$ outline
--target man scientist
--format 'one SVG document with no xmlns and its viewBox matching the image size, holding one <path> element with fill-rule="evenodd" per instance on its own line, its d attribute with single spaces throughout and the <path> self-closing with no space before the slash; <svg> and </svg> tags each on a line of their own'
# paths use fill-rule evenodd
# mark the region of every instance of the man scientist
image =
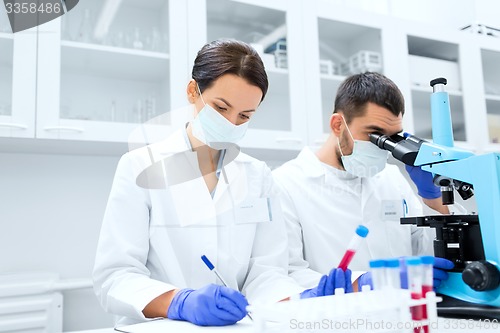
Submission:
<svg viewBox="0 0 500 333">
<path fill-rule="evenodd" d="M 405 216 L 423 215 L 422 205 L 409 184 L 395 165 L 387 165 L 388 152 L 369 142 L 369 134 L 376 132 L 390 136 L 402 131 L 402 119 L 404 112 L 404 99 L 396 84 L 382 74 L 369 72 L 348 77 L 339 87 L 330 124 L 331 134 L 317 152 L 305 147 L 296 158 L 284 164 L 272 173 L 282 192 L 282 204 L 289 236 L 290 274 L 296 281 L 305 287 L 311 287 L 317 284 L 320 277 L 338 265 L 358 225 L 363 224 L 371 230 L 368 238 L 362 243 L 349 267 L 353 271 L 354 289 L 371 283 L 371 273 L 362 274 L 368 267 L 369 260 L 376 258 L 385 258 L 415 255 L 432 254 L 433 230 L 407 225 L 400 225 L 399 218 Z M 448 213 L 448 208 L 442 205 L 440 189 L 433 184 L 431 174 L 417 167 L 407 169 L 424 203 L 433 209 L 442 213 Z M 448 277 L 445 270 L 454 267 L 451 262 L 442 258 L 436 258 L 434 273 L 434 287 Z"/>
</svg>

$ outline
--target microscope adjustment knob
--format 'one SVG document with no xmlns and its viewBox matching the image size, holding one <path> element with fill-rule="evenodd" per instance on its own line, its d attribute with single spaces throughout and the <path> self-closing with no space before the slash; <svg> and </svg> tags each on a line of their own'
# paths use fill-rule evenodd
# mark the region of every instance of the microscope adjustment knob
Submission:
<svg viewBox="0 0 500 333">
<path fill-rule="evenodd" d="M 496 267 L 492 264 L 486 261 L 476 261 L 468 264 L 462 273 L 462 278 L 465 283 L 470 286 L 473 290 L 478 291 L 486 291 L 495 289 L 499 286 L 500 282 L 500 273 Z"/>
</svg>

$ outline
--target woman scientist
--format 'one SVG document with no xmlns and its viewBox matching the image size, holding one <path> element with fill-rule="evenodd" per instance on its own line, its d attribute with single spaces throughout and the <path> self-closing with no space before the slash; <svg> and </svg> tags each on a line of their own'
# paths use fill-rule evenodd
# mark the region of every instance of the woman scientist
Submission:
<svg viewBox="0 0 500 333">
<path fill-rule="evenodd" d="M 335 287 L 351 288 L 349 271 L 333 270 L 317 287 L 305 291 L 287 276 L 288 256 L 286 232 L 270 171 L 265 164 L 241 153 L 235 143 L 244 136 L 249 121 L 268 91 L 268 80 L 262 61 L 254 49 L 244 43 L 231 40 L 218 40 L 204 46 L 197 55 L 192 72 L 192 79 L 187 86 L 187 98 L 194 107 L 196 116 L 192 121 L 165 140 L 127 153 L 119 161 L 103 221 L 93 274 L 95 291 L 105 310 L 120 316 L 119 324 L 128 324 L 159 317 L 189 321 L 198 325 L 226 325 L 235 323 L 246 315 L 247 297 L 250 302 L 276 302 L 300 293 L 302 298 L 332 294 Z M 203 263 L 201 255 L 206 255 L 215 265 L 229 287 L 217 285 L 216 277 Z"/>
</svg>

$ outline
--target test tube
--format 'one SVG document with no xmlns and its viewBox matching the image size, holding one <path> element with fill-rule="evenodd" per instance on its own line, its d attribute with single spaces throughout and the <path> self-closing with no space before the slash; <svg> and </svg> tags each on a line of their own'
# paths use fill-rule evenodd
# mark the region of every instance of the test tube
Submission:
<svg viewBox="0 0 500 333">
<path fill-rule="evenodd" d="M 428 291 L 433 291 L 433 272 L 434 256 L 421 256 L 422 266 L 422 270 L 423 274 L 422 283 L 422 297 L 425 298 Z M 424 303 L 423 308 L 423 318 L 424 320 L 428 318 L 427 311 L 427 307 Z M 423 326 L 424 333 L 429 333 L 429 328 L 428 324 Z"/>
<path fill-rule="evenodd" d="M 387 284 L 388 287 L 396 289 L 400 289 L 401 288 L 400 267 L 400 263 L 398 258 L 393 258 L 385 260 L 385 268 Z"/>
<path fill-rule="evenodd" d="M 356 232 L 352 239 L 350 241 L 348 245 L 348 247 L 344 255 L 339 264 L 338 268 L 340 268 L 344 271 L 346 271 L 348 266 L 357 250 L 359 246 L 362 239 L 366 238 L 367 235 L 369 231 L 368 228 L 362 225 L 359 225 L 356 230 Z"/>
<path fill-rule="evenodd" d="M 418 257 L 407 257 L 406 260 L 407 270 L 408 288 L 411 294 L 411 298 L 415 300 L 420 300 L 422 297 L 422 260 Z M 411 313 L 413 321 L 421 321 L 423 318 L 423 309 L 422 305 L 418 305 L 410 308 Z M 414 326 L 414 333 L 418 333 L 421 331 L 419 326 Z"/>
<path fill-rule="evenodd" d="M 377 260 L 372 260 L 369 262 L 369 266 L 372 274 L 373 288 L 375 290 L 379 290 L 385 287 L 386 283 L 386 279 L 384 265 L 385 267 L 385 261 L 381 259 L 375 259 Z"/>
</svg>

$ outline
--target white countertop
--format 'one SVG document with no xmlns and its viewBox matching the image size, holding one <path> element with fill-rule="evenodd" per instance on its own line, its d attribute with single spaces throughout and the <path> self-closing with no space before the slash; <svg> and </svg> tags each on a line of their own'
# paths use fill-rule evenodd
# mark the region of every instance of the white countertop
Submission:
<svg viewBox="0 0 500 333">
<path fill-rule="evenodd" d="M 255 333 L 254 325 L 246 318 L 235 325 L 218 327 L 200 327 L 187 322 L 180 321 L 164 320 L 156 320 L 140 324 L 125 326 L 117 330 L 110 328 L 72 332 L 73 333 L 116 333 L 120 332 L 135 333 L 155 333 L 176 332 L 189 333 L 220 332 L 228 332 Z M 438 321 L 431 326 L 430 333 L 446 333 L 457 332 L 461 333 L 478 332 L 500 332 L 500 323 L 482 320 L 465 320 L 446 318 L 438 318 Z M 320 329 L 316 332 L 330 332 L 334 330 Z M 290 329 L 290 332 L 301 332 L 301 329 Z M 360 328 L 359 332 L 369 332 L 364 328 Z M 385 330 L 380 329 L 375 331 L 382 332 Z M 308 329 L 307 332 L 313 332 Z M 354 329 L 352 332 L 356 332 Z"/>
</svg>

